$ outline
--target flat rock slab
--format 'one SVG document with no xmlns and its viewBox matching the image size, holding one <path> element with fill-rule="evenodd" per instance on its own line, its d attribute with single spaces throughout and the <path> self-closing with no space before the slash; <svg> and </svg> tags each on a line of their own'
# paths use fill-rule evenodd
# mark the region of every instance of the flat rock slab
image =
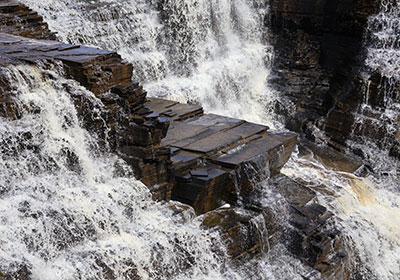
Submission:
<svg viewBox="0 0 400 280">
<path fill-rule="evenodd" d="M 4 33 L 0 33 L 0 55 L 16 60 L 29 61 L 33 62 L 43 60 L 48 60 L 52 59 L 69 61 L 79 63 L 85 63 L 89 62 L 98 56 L 111 55 L 112 52 L 99 49 L 73 45 L 68 45 L 55 41 L 31 39 L 12 35 Z"/>
<path fill-rule="evenodd" d="M 2 0 L 0 4 L 0 14 L 1 18 L 0 25 L 0 32 L 10 33 L 11 34 L 26 37 L 40 39 L 46 39 L 55 40 L 56 38 L 55 34 L 50 31 L 47 24 L 43 20 L 43 18 L 23 4 L 18 1 L 10 0 Z"/>
<path fill-rule="evenodd" d="M 284 148 L 285 143 L 289 141 L 295 143 L 297 138 L 295 134 L 288 135 L 288 136 L 267 133 L 261 137 L 262 138 L 247 143 L 243 146 L 238 148 L 234 153 L 228 153 L 220 155 L 215 156 L 211 158 L 214 163 L 222 165 L 227 167 L 234 168 L 238 167 L 242 164 L 250 161 L 256 157 L 267 153 L 272 150 L 282 146 Z M 292 151 L 290 149 L 290 154 Z"/>
<path fill-rule="evenodd" d="M 203 110 L 202 107 L 198 106 L 194 106 L 185 104 L 181 104 L 179 103 L 171 107 L 170 108 L 171 112 L 173 112 L 172 120 L 177 121 L 185 120 L 185 119 L 199 115 L 203 114 Z"/>
<path fill-rule="evenodd" d="M 173 101 L 166 100 L 158 98 L 149 98 L 147 103 L 144 105 L 149 109 L 162 115 L 168 117 L 173 121 L 181 121 L 197 116 L 201 116 L 203 113 L 203 108 L 200 106 L 185 104 L 180 103 Z"/>
<path fill-rule="evenodd" d="M 208 153 L 215 152 L 240 141 L 242 137 L 222 131 L 218 131 L 197 141 L 185 146 L 181 147 L 181 148 L 195 152 L 204 153 Z"/>
<path fill-rule="evenodd" d="M 205 134 L 205 132 L 211 130 L 205 126 L 201 126 L 191 125 L 181 122 L 173 122 L 170 126 L 166 137 L 162 141 L 162 145 L 169 145 L 179 147 L 187 145 L 201 138 L 195 138 Z M 212 131 L 206 133 L 208 136 Z M 181 142 L 181 144 L 176 144 L 177 142 Z"/>
<path fill-rule="evenodd" d="M 243 120 L 227 117 L 214 114 L 208 114 L 186 120 L 185 119 L 185 123 L 192 125 L 199 125 L 209 127 L 211 127 L 216 130 L 228 130 L 232 128 L 236 127 L 246 122 Z"/>
<path fill-rule="evenodd" d="M 160 113 L 158 114 L 163 114 L 164 112 L 171 111 L 171 109 L 168 109 L 179 102 L 176 102 L 164 99 L 156 98 L 148 98 L 148 100 L 145 105 L 146 105 L 146 107 L 155 112 Z"/>
<path fill-rule="evenodd" d="M 245 139 L 250 137 L 256 134 L 267 131 L 268 129 L 268 127 L 262 125 L 251 123 L 246 122 L 229 130 L 229 133 L 237 135 Z"/>
<path fill-rule="evenodd" d="M 100 49 L 82 46 L 64 44 L 56 41 L 34 39 L 11 35 L 6 33 L 0 33 L 0 64 L 5 65 L 14 64 L 37 63 L 42 61 L 46 61 L 53 64 L 58 68 L 58 62 L 61 62 L 67 77 L 74 79 L 89 90 L 96 94 L 102 93 L 106 92 L 115 87 L 125 89 L 133 86 L 132 79 L 132 73 L 133 65 L 122 62 L 121 58 L 117 53 Z M 144 101 L 145 92 L 135 88 L 136 97 L 130 97 L 130 104 L 132 105 L 140 103 Z"/>
<path fill-rule="evenodd" d="M 296 143 L 297 135 L 293 133 L 286 133 L 270 132 L 267 126 L 248 122 L 238 119 L 212 114 L 202 114 L 201 107 L 155 98 L 149 98 L 145 107 L 163 116 L 170 118 L 171 124 L 166 136 L 162 141 L 162 145 L 170 146 L 174 151 L 172 158 L 171 169 L 177 183 L 172 192 L 172 198 L 193 206 L 196 212 L 200 214 L 219 207 L 221 202 L 235 203 L 238 192 L 243 195 L 250 191 L 258 172 L 265 172 L 265 167 L 268 167 L 271 175 L 276 174 L 288 159 L 293 150 Z"/>
<path fill-rule="evenodd" d="M 182 172 L 183 169 L 188 169 L 197 165 L 197 161 L 201 159 L 201 155 L 199 154 L 194 153 L 186 151 L 178 151 L 180 152 L 176 152 L 171 158 L 173 168 L 174 166 L 174 171 Z"/>
<path fill-rule="evenodd" d="M 196 170 L 191 170 L 190 173 L 191 176 L 200 177 L 208 177 L 208 173 L 207 170 L 203 169 L 194 169 Z"/>
</svg>

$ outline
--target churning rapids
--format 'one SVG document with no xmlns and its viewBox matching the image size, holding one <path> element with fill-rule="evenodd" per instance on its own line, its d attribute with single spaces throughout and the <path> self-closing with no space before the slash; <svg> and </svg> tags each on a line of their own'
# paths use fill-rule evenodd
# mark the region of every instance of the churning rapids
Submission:
<svg viewBox="0 0 400 280">
<path fill-rule="evenodd" d="M 153 203 L 149 192 L 142 184 L 134 179 L 125 163 L 97 146 L 96 137 L 81 127 L 69 94 L 84 95 L 93 102 L 93 118 L 99 118 L 102 107 L 93 94 L 53 71 L 33 67 L 1 68 L 1 74 L 13 81 L 15 93 L 21 108 L 29 108 L 18 121 L 0 120 L 0 169 L 0 262 L 2 269 L 15 270 L 15 264 L 25 263 L 31 268 L 33 279 L 102 279 L 106 267 L 112 267 L 116 278 L 123 279 L 137 275 L 145 279 L 302 279 L 308 269 L 278 245 L 263 257 L 241 268 L 233 268 L 226 264 L 222 245 L 218 246 L 218 235 L 200 228 L 200 218 L 194 218 L 190 211 L 180 216 L 173 215 L 168 203 Z M 209 112 L 241 118 L 279 128 L 283 128 L 273 113 L 273 103 L 280 97 L 267 83 L 273 50 L 268 44 L 268 33 L 263 24 L 268 8 L 265 0 L 209 0 L 187 1 L 106 0 L 98 1 L 74 0 L 24 0 L 23 2 L 41 14 L 60 40 L 68 43 L 89 45 L 116 51 L 134 66 L 134 75 L 151 95 L 200 104 Z M 397 179 L 397 163 L 390 159 L 387 152 L 371 148 L 372 143 L 358 141 L 357 145 L 369 152 L 375 171 L 364 178 L 325 166 L 313 157 L 294 154 L 282 172 L 291 178 L 300 178 L 310 186 L 325 186 L 316 199 L 335 214 L 337 222 L 364 268 L 366 277 L 373 275 L 378 279 L 398 279 L 400 274 L 400 191 Z M 370 30 L 378 36 L 375 46 L 367 46 L 369 52 L 366 64 L 372 69 L 378 69 L 381 57 L 399 57 L 399 48 L 382 42 L 400 30 L 397 6 L 388 9 L 383 0 L 382 12 L 371 19 Z M 286 211 L 282 198 L 270 192 L 268 183 L 264 182 L 265 202 L 281 213 Z M 386 73 L 397 73 L 395 60 L 386 59 L 384 69 Z M 80 168 L 71 168 L 69 151 L 75 155 Z M 392 27 L 375 30 L 374 26 L 386 26 Z M 390 113 L 398 108 L 391 104 Z"/>
</svg>

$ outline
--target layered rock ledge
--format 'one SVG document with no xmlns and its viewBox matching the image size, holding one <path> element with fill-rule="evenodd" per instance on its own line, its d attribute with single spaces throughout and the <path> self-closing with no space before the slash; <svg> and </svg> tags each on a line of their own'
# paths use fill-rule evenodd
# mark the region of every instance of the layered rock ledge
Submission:
<svg viewBox="0 0 400 280">
<path fill-rule="evenodd" d="M 268 127 L 222 116 L 204 113 L 201 107 L 155 98 L 146 98 L 146 93 L 138 83 L 132 81 L 132 66 L 123 62 L 118 54 L 94 48 L 64 44 L 55 41 L 31 39 L 0 32 L 0 65 L 4 67 L 28 64 L 55 70 L 69 78 L 75 80 L 92 92 L 101 100 L 105 110 L 100 121 L 92 119 L 88 113 L 91 109 L 87 100 L 71 95 L 83 124 L 90 131 L 97 134 L 105 141 L 104 131 L 108 131 L 107 137 L 108 149 L 118 154 L 131 166 L 135 176 L 148 186 L 157 200 L 178 200 L 193 207 L 198 215 L 214 210 L 226 203 L 236 206 L 241 198 L 248 197 L 254 191 L 255 183 L 269 176 L 276 175 L 289 158 L 295 146 L 297 135 L 293 133 L 281 133 L 269 131 Z M 232 232 L 229 237 L 241 244 L 230 256 L 236 260 L 245 260 L 257 255 L 253 248 L 265 248 L 264 239 L 255 238 L 259 235 L 257 228 L 250 226 L 254 217 L 261 217 L 259 211 L 249 210 L 248 215 L 238 220 L 248 228 L 248 235 L 242 236 L 241 230 Z M 1 76 L 0 115 L 12 119 L 19 119 L 23 113 L 14 101 L 12 87 L 6 77 Z M 233 215 L 232 223 L 236 225 L 239 215 Z M 71 164 L 73 165 L 73 151 L 67 151 L 71 156 Z M 223 232 L 223 223 L 217 226 Z M 19 275 L 25 280 L 30 276 Z M 262 220 L 264 224 L 270 220 Z"/>
<path fill-rule="evenodd" d="M 312 202 L 315 195 L 311 190 L 279 174 L 280 169 L 290 157 L 296 143 L 296 134 L 269 131 L 268 127 L 222 116 L 204 113 L 201 107 L 160 99 L 146 98 L 146 93 L 140 85 L 132 79 L 132 65 L 123 62 L 117 53 L 87 47 L 64 44 L 59 42 L 39 39 L 55 39 L 41 17 L 16 1 L 4 1 L 0 5 L 1 31 L 11 34 L 0 33 L 0 65 L 6 67 L 11 65 L 32 64 L 55 69 L 69 78 L 75 80 L 92 92 L 101 100 L 106 110 L 102 118 L 105 122 L 99 122 L 88 117 L 87 111 L 91 109 L 85 100 L 74 98 L 75 105 L 85 127 L 105 140 L 104 129 L 109 129 L 107 140 L 110 151 L 118 154 L 131 166 L 135 176 L 149 187 L 155 199 L 164 200 L 175 199 L 192 206 L 198 214 L 204 214 L 202 227 L 218 231 L 222 236 L 231 259 L 239 264 L 267 252 L 280 237 L 286 240 L 288 249 L 310 267 L 330 277 L 337 275 L 347 277 L 345 264 L 346 256 L 340 249 L 340 235 L 330 224 L 331 214 L 323 207 Z M 257 182 L 270 177 L 275 190 L 284 196 L 290 207 L 290 228 L 283 228 L 274 217 L 271 209 L 256 204 L 254 198 L 258 195 Z M 0 82 L 0 116 L 18 120 L 21 113 L 15 105 L 8 81 L 2 78 Z M 0 274 L 0 278 L 11 279 L 29 279 L 29 271 L 25 268 L 11 275 Z M 230 203 L 227 207 L 219 208 L 226 203 Z"/>
<path fill-rule="evenodd" d="M 317 128 L 325 134 L 328 144 L 338 150 L 343 149 L 352 132 L 355 121 L 355 115 L 363 99 L 363 87 L 360 73 L 365 57 L 365 50 L 363 44 L 364 33 L 366 29 L 369 16 L 376 12 L 378 6 L 377 1 L 372 0 L 332 1 L 324 1 L 306 0 L 302 1 L 286 0 L 272 0 L 270 13 L 265 20 L 265 25 L 271 32 L 270 39 L 276 51 L 276 58 L 274 62 L 274 77 L 271 81 L 282 93 L 281 99 L 283 104 L 277 109 L 280 113 L 285 115 L 286 126 L 312 140 L 318 137 L 316 133 Z"/>
<path fill-rule="evenodd" d="M 145 107 L 155 112 L 155 116 L 159 115 L 170 118 L 172 122 L 165 138 L 161 142 L 160 144 L 171 148 L 171 163 L 169 167 L 174 183 L 171 192 L 171 198 L 193 206 L 197 213 L 204 213 L 220 206 L 226 202 L 235 204 L 239 196 L 246 196 L 252 189 L 255 183 L 267 173 L 272 176 L 277 174 L 290 157 L 296 143 L 297 135 L 293 133 L 282 133 L 269 131 L 267 126 L 260 125 L 237 119 L 211 114 L 203 114 L 202 107 L 189 105 L 161 99 L 153 98 L 146 102 Z"/>
<path fill-rule="evenodd" d="M 17 1 L 12 0 L 0 1 L 0 12 L 1 16 L 0 25 L 0 32 L 3 32 L 11 34 L 30 38 L 56 40 L 56 35 L 48 29 L 48 25 L 43 20 L 43 18 L 23 4 Z"/>
</svg>

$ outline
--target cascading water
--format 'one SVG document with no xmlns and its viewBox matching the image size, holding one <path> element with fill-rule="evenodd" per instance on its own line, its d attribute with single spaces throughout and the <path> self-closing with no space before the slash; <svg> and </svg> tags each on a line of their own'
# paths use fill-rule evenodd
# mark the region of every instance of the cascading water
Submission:
<svg viewBox="0 0 400 280">
<path fill-rule="evenodd" d="M 15 85 L 13 92 L 19 108 L 24 112 L 19 120 L 1 119 L 0 134 L 0 170 L 0 220 L 0 271 L 21 271 L 23 265 L 32 273 L 32 279 L 110 279 L 110 274 L 118 278 L 163 279 L 181 278 L 188 279 L 187 272 L 199 279 L 203 277 L 222 278 L 224 272 L 219 257 L 213 253 L 211 239 L 211 233 L 200 230 L 198 221 L 187 221 L 184 226 L 166 205 L 154 203 L 147 188 L 131 176 L 129 168 L 118 158 L 106 153 L 100 153 L 96 138 L 81 127 L 71 96 L 82 95 L 92 101 L 95 108 L 102 109 L 94 95 L 71 81 L 63 79 L 53 72 L 40 70 L 32 66 L 1 68 L 1 74 Z M 68 92 L 64 87 L 68 83 Z"/>
<path fill-rule="evenodd" d="M 173 1 L 127 1 L 105 0 L 99 1 L 23 0 L 32 8 L 40 13 L 63 42 L 84 44 L 117 51 L 127 60 L 134 64 L 134 76 L 144 84 L 150 95 L 165 97 L 186 102 L 197 102 L 204 106 L 206 111 L 232 116 L 280 127 L 274 120 L 272 106 L 274 95 L 266 83 L 269 62 L 272 58 L 272 51 L 263 38 L 265 34 L 263 18 L 268 9 L 264 1 L 225 0 Z M 306 269 L 278 245 L 265 258 L 251 262 L 238 271 L 225 270 L 225 275 L 221 276 L 221 262 L 211 253 L 209 233 L 200 231 L 193 222 L 188 225 L 176 227 L 164 207 L 149 202 L 148 194 L 137 182 L 133 183 L 125 178 L 86 173 L 84 165 L 100 162 L 100 169 L 117 160 L 99 156 L 95 157 L 86 149 L 81 149 L 84 153 L 79 155 L 83 177 L 74 177 L 72 171 L 65 172 L 68 176 L 55 177 L 52 185 L 73 184 L 59 192 L 75 203 L 73 209 L 62 205 L 54 213 L 55 218 L 63 209 L 82 221 L 77 229 L 84 227 L 81 234 L 88 242 L 83 243 L 75 240 L 60 253 L 55 254 L 51 262 L 43 260 L 24 244 L 23 236 L 18 242 L 28 252 L 6 260 L 9 265 L 16 261 L 27 260 L 39 270 L 45 267 L 56 273 L 65 262 L 72 279 L 76 273 L 99 273 L 102 262 L 112 267 L 119 266 L 118 275 L 124 275 L 124 262 L 134 257 L 139 260 L 138 273 L 150 273 L 147 277 L 156 278 L 157 272 L 153 272 L 149 266 L 155 258 L 167 267 L 168 260 L 151 255 L 159 251 L 148 248 L 161 248 L 174 259 L 178 254 L 168 238 L 178 235 L 182 240 L 184 251 L 195 255 L 196 265 L 190 279 L 199 279 L 208 273 L 208 277 L 231 279 L 249 277 L 253 279 L 298 279 L 307 274 Z M 397 162 L 389 160 L 388 156 L 378 161 L 377 173 L 366 178 L 356 177 L 352 174 L 329 169 L 312 159 L 300 157 L 296 154 L 283 171 L 289 177 L 307 182 L 311 187 L 323 184 L 326 189 L 318 193 L 317 200 L 337 215 L 337 221 L 364 267 L 360 269 L 363 279 L 371 279 L 374 275 L 379 279 L 397 279 L 399 274 L 399 229 L 395 221 L 399 221 L 398 207 L 400 202 L 396 193 Z M 398 43 L 398 2 L 383 0 L 381 13 L 370 19 L 370 28 L 377 37 L 376 44 L 370 46 L 366 64 L 374 70 L 379 68 L 386 76 L 397 77 Z M 133 208 L 134 219 L 125 216 L 123 209 L 110 210 L 120 214 L 114 219 L 108 211 L 99 213 L 79 205 L 80 198 L 90 205 L 110 205 L 112 200 L 119 199 Z M 33 214 L 40 213 L 49 219 L 53 218 L 47 209 L 54 209 L 48 204 L 39 204 L 40 212 L 31 210 L 29 203 L 26 211 Z M 266 183 L 265 203 L 279 203 L 282 199 L 269 192 Z M 12 124 L 6 121 L 3 131 L 24 131 L 25 125 Z M 45 225 L 38 231 L 50 241 L 54 239 Z M 98 228 L 98 221 L 103 221 L 103 215 L 108 216 L 106 229 Z M 48 175 L 45 171 L 39 186 L 48 186 Z M 150 232 L 152 236 L 146 240 L 143 247 L 137 241 Z M 376 149 L 366 151 L 377 159 L 382 154 Z M 47 253 L 41 246 L 58 242 L 38 244 L 37 240 L 31 245 Z M 88 188 L 100 197 L 89 197 L 83 192 Z M 74 182 L 86 186 L 82 189 L 76 189 Z M 89 145 L 82 135 L 79 143 Z M 365 143 L 351 143 L 365 149 Z M 392 165 L 389 172 L 379 168 Z M 15 200 L 14 212 L 21 201 Z M 202 240 L 191 238 L 198 233 Z M 26 183 L 22 181 L 15 181 L 23 187 Z M 51 140 L 59 145 L 67 143 Z M 250 274 L 258 270 L 263 274 Z M 94 216 L 84 216 L 87 211 Z M 48 191 L 48 196 L 57 194 Z M 126 201 L 129 196 L 135 199 Z M 387 221 L 381 217 L 390 217 Z"/>
<path fill-rule="evenodd" d="M 395 0 L 382 0 L 380 3 L 380 11 L 369 18 L 367 29 L 365 33 L 365 41 L 366 55 L 364 79 L 365 88 L 364 99 L 358 111 L 355 116 L 355 122 L 351 146 L 355 147 L 361 143 L 376 146 L 381 150 L 388 152 L 395 139 L 399 129 L 398 116 L 400 112 L 399 93 L 399 88 L 400 70 L 399 66 L 400 60 L 400 43 L 399 39 L 400 23 L 400 3 Z"/>
<path fill-rule="evenodd" d="M 367 51 L 368 51 L 366 62 L 367 66 L 374 70 L 379 70 L 384 76 L 400 78 L 400 68 L 399 64 L 400 60 L 400 51 L 399 53 L 400 45 L 399 33 L 400 25 L 400 3 L 395 0 L 381 0 L 381 4 L 379 13 L 369 18 L 367 34 L 368 33 Z"/>
<path fill-rule="evenodd" d="M 122 160 L 99 147 L 97 137 L 85 130 L 74 106 L 73 97 L 83 97 L 91 103 L 93 119 L 101 119 L 103 105 L 92 93 L 77 85 L 75 81 L 67 80 L 50 70 L 42 70 L 35 66 L 0 68 L 0 76 L 14 85 L 12 90 L 14 101 L 21 115 L 18 120 L 0 118 L 0 218 L 2 222 L 0 228 L 0 272 L 14 273 L 15 277 L 30 274 L 31 279 L 240 279 L 248 278 L 253 279 L 299 279 L 311 272 L 301 262 L 290 256 L 284 247 L 276 246 L 268 251 L 268 257 L 253 261 L 240 268 L 230 267 L 218 233 L 201 228 L 201 218 L 194 218 L 194 213 L 189 209 L 178 215 L 173 209 L 180 204 L 155 203 L 146 186 L 134 179 L 130 169 Z M 282 198 L 270 192 L 259 199 L 270 208 L 273 204 L 283 212 L 286 206 Z M 256 219 L 251 223 L 259 232 L 259 238 L 265 238 L 266 230 L 263 222 Z"/>
<path fill-rule="evenodd" d="M 380 178 L 375 175 L 370 175 L 366 177 L 358 177 L 353 174 L 329 168 L 314 158 L 294 156 L 281 172 L 292 178 L 299 179 L 306 183 L 312 188 L 318 190 L 317 201 L 335 213 L 336 222 L 346 237 L 353 264 L 357 267 L 359 279 L 397 279 L 400 272 L 399 246 L 400 242 L 400 211 L 400 196 L 389 189 L 396 183 L 392 178 Z"/>
<path fill-rule="evenodd" d="M 149 95 L 174 99 L 179 101 L 200 103 L 207 112 L 223 114 L 228 116 L 244 118 L 249 121 L 273 125 L 273 112 L 271 104 L 275 98 L 266 82 L 269 72 L 268 66 L 273 54 L 271 47 L 265 44 L 263 21 L 268 8 L 264 1 L 257 0 L 251 1 L 240 0 L 162 1 L 117 1 L 113 0 L 97 1 L 70 1 L 66 0 L 54 1 L 43 1 L 25 0 L 26 4 L 43 15 L 52 30 L 57 32 L 59 39 L 69 43 L 90 45 L 119 52 L 124 58 L 134 65 L 134 78 L 142 82 Z"/>
</svg>

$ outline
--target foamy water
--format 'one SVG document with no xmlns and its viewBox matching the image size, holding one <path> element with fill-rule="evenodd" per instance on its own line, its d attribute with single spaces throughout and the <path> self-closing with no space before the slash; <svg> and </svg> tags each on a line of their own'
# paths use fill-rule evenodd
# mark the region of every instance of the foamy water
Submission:
<svg viewBox="0 0 400 280">
<path fill-rule="evenodd" d="M 96 138 L 81 127 L 71 96 L 71 92 L 92 100 L 93 104 L 99 104 L 94 95 L 71 81 L 65 80 L 53 72 L 40 70 L 32 66 L 1 68 L 1 74 L 7 76 L 14 85 L 14 95 L 21 108 L 35 108 L 35 113 L 25 111 L 21 119 L 15 120 L 1 119 L 0 126 L 1 155 L 0 160 L 0 221 L 0 271 L 16 271 L 22 263 L 31 271 L 33 279 L 104 279 L 106 273 L 111 273 L 120 279 L 137 274 L 142 279 L 170 279 L 174 277 L 186 279 L 188 274 L 198 279 L 224 279 L 223 261 L 213 252 L 218 236 L 200 229 L 200 221 L 190 219 L 182 226 L 182 218 L 169 209 L 167 204 L 155 203 L 146 187 L 132 177 L 129 167 L 114 155 L 99 152 Z M 63 86 L 68 83 L 68 92 Z"/>
<path fill-rule="evenodd" d="M 68 43 L 89 45 L 116 51 L 125 59 L 134 65 L 134 78 L 142 83 L 150 96 L 164 97 L 182 102 L 192 102 L 201 104 L 206 112 L 222 114 L 272 126 L 281 126 L 278 122 L 274 121 L 272 105 L 277 97 L 266 82 L 270 72 L 269 66 L 273 56 L 272 47 L 266 44 L 264 37 L 266 30 L 263 21 L 268 9 L 265 1 L 257 0 L 252 1 L 238 0 L 213 0 L 189 1 L 177 0 L 161 3 L 141 0 L 129 1 L 106 0 L 99 3 L 65 0 L 47 1 L 23 0 L 26 4 L 43 15 L 51 30 L 57 32 L 59 39 Z"/>
<path fill-rule="evenodd" d="M 108 0 L 100 2 L 33 0 L 23 0 L 30 6 L 42 14 L 52 30 L 58 32 L 58 36 L 62 41 L 77 44 L 85 44 L 118 51 L 125 59 L 134 64 L 134 77 L 144 83 L 150 95 L 163 97 L 184 102 L 200 103 L 206 111 L 236 117 L 277 127 L 283 126 L 274 119 L 273 105 L 278 96 L 266 83 L 269 73 L 269 64 L 273 57 L 273 51 L 263 38 L 267 31 L 263 25 L 263 18 L 269 7 L 262 1 L 225 0 L 193 1 L 169 1 L 160 6 L 154 1 L 122 1 Z M 372 163 L 375 173 L 365 178 L 326 167 L 311 157 L 301 157 L 296 153 L 282 171 L 287 176 L 307 182 L 311 188 L 319 190 L 318 186 L 324 184 L 325 188 L 317 193 L 317 200 L 336 214 L 336 221 L 345 235 L 349 245 L 365 267 L 365 280 L 373 273 L 379 279 L 398 279 L 400 274 L 399 229 L 399 192 L 397 174 L 398 163 L 388 157 L 387 153 L 359 138 L 359 142 L 350 144 L 360 146 Z M 398 78 L 399 73 L 398 52 L 399 9 L 396 1 L 383 0 L 380 13 L 370 17 L 369 30 L 372 39 L 367 45 L 368 56 L 366 64 L 371 70 L 378 70 L 392 78 Z M 262 273 L 249 276 L 247 267 L 232 274 L 240 278 L 265 279 L 301 279 L 297 269 L 298 263 L 286 253 L 277 249 L 281 257 L 258 260 L 251 263 Z M 399 106 L 388 97 L 382 115 L 384 119 L 395 119 Z M 209 264 L 217 270 L 197 270 L 197 277 L 219 277 L 220 264 L 212 258 Z M 391 96 L 390 80 L 382 94 Z M 389 132 L 396 128 L 390 122 L 385 124 Z M 137 247 L 140 252 L 148 256 L 148 252 Z M 157 215 L 147 210 L 146 215 Z M 226 273 L 225 279 L 234 279 Z M 359 117 L 358 122 L 366 121 Z M 368 107 L 366 99 L 364 106 Z"/>
</svg>

